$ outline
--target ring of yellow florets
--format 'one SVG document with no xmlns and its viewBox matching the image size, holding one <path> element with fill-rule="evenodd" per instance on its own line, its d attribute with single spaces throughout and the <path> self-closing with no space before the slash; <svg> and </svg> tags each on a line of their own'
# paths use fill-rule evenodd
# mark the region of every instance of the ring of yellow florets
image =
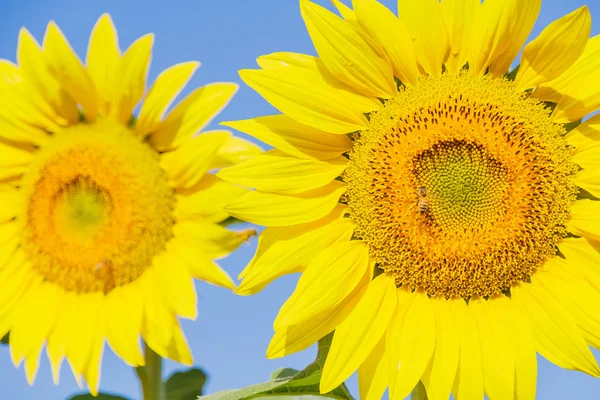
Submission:
<svg viewBox="0 0 600 400">
<path fill-rule="evenodd" d="M 114 288 L 134 281 L 150 266 L 155 255 L 164 250 L 167 242 L 172 236 L 174 197 L 173 190 L 169 187 L 166 174 L 160 167 L 158 154 L 126 128 L 105 120 L 89 125 L 77 125 L 56 133 L 49 145 L 40 150 L 23 180 L 23 186 L 26 202 L 23 218 L 24 226 L 23 242 L 33 267 L 47 280 L 58 284 L 68 291 L 87 292 L 108 292 Z"/>
<path fill-rule="evenodd" d="M 357 224 L 356 237 L 365 241 L 380 268 L 394 275 L 397 285 L 424 291 L 432 296 L 456 297 L 487 296 L 503 293 L 518 281 L 525 281 L 550 257 L 555 256 L 557 243 L 566 235 L 565 227 L 569 208 L 576 196 L 577 188 L 570 180 L 576 166 L 570 161 L 570 152 L 563 138 L 564 128 L 551 122 L 548 110 L 541 104 L 515 91 L 510 81 L 464 73 L 424 79 L 414 87 L 403 89 L 379 111 L 371 115 L 369 128 L 356 135 L 350 165 L 343 177 L 348 184 L 347 199 L 351 216 Z"/>
</svg>

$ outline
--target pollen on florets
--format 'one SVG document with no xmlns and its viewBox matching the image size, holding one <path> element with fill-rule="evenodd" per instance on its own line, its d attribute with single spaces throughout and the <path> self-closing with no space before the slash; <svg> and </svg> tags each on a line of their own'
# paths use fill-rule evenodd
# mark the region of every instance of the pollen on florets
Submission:
<svg viewBox="0 0 600 400">
<path fill-rule="evenodd" d="M 402 90 L 379 111 L 371 115 L 369 127 L 356 135 L 350 165 L 343 176 L 348 185 L 347 199 L 351 216 L 357 224 L 356 236 L 368 243 L 373 258 L 382 269 L 393 274 L 399 286 L 423 290 L 432 296 L 456 297 L 487 296 L 501 293 L 518 281 L 525 281 L 550 257 L 555 256 L 557 243 L 565 236 L 568 210 L 575 198 L 578 188 L 570 181 L 575 169 L 563 136 L 564 128 L 553 123 L 544 105 L 515 91 L 512 83 L 507 80 L 463 72 L 459 74 L 444 74 L 438 78 L 424 78 L 415 86 Z"/>
</svg>

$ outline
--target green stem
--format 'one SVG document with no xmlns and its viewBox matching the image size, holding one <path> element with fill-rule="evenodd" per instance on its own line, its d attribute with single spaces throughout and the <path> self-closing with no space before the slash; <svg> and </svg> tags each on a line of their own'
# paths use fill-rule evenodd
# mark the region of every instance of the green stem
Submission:
<svg viewBox="0 0 600 400">
<path fill-rule="evenodd" d="M 145 343 L 145 366 L 136 368 L 136 372 L 138 376 L 141 385 L 143 396 L 143 400 L 165 400 L 165 393 L 164 384 L 162 380 L 162 358 L 157 354 Z"/>
<path fill-rule="evenodd" d="M 419 381 L 416 387 L 412 391 L 410 399 L 413 400 L 428 400 L 425 388 L 422 382 L 420 381 Z"/>
</svg>

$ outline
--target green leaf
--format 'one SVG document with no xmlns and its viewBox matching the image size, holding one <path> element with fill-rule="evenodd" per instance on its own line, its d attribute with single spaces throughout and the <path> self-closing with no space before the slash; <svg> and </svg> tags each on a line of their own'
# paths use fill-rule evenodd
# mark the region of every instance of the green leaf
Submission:
<svg viewBox="0 0 600 400">
<path fill-rule="evenodd" d="M 5 336 L 0 339 L 0 343 L 5 344 L 9 344 L 9 337 L 10 333 L 7 333 Z"/>
<path fill-rule="evenodd" d="M 165 386 L 166 394 L 166 400 L 194 400 L 202 395 L 202 390 L 206 382 L 207 378 L 206 374 L 201 369 L 193 368 L 185 371 L 177 372 L 171 375 L 166 382 Z"/>
<path fill-rule="evenodd" d="M 84 394 L 75 395 L 68 400 L 130 400 L 128 399 L 120 396 L 103 393 L 99 393 L 98 396 L 95 397 L 88 393 Z"/>
<path fill-rule="evenodd" d="M 271 380 L 267 382 L 235 390 L 228 390 L 201 397 L 200 400 L 230 400 L 263 399 L 267 397 L 271 400 L 275 398 L 285 397 L 285 400 L 296 399 L 304 400 L 330 398 L 341 400 L 354 400 L 344 384 L 326 394 L 320 394 L 319 387 L 322 370 L 331 345 L 333 333 L 318 341 L 319 345 L 317 356 L 314 362 L 301 371 L 297 371 L 290 368 L 284 368 L 274 371 L 271 375 Z"/>
<path fill-rule="evenodd" d="M 508 80 L 514 81 L 518 72 L 520 68 L 520 65 L 517 66 L 517 67 L 505 75 Z"/>
</svg>

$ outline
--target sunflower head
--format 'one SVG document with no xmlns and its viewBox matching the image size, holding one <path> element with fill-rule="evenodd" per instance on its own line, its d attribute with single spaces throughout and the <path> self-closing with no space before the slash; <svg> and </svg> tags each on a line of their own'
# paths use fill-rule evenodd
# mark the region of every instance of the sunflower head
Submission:
<svg viewBox="0 0 600 400">
<path fill-rule="evenodd" d="M 597 325 L 600 321 L 599 188 L 600 117 L 593 117 L 580 125 L 581 119 L 600 109 L 600 97 L 594 74 L 600 66 L 600 37 L 590 38 L 591 14 L 585 6 L 548 25 L 537 38 L 525 45 L 542 5 L 540 0 L 399 0 L 398 16 L 375 0 L 352 0 L 352 9 L 337 0 L 333 2 L 341 17 L 308 0 L 300 0 L 300 11 L 319 57 L 293 53 L 275 53 L 258 58 L 259 70 L 240 70 L 242 79 L 282 113 L 228 124 L 277 148 L 219 173 L 224 180 L 257 189 L 226 207 L 235 217 L 266 226 L 259 239 L 257 254 L 242 273 L 238 294 L 253 294 L 281 275 L 302 271 L 296 290 L 281 309 L 274 325 L 276 331 L 266 355 L 278 357 L 304 349 L 334 330 L 334 339 L 322 374 L 321 392 L 328 393 L 358 369 L 361 399 L 378 399 L 389 386 L 391 399 L 404 399 L 421 379 L 430 399 L 447 399 L 452 391 L 456 399 L 534 399 L 537 352 L 560 366 L 599 376 L 600 371 L 588 346 L 600 347 Z M 510 70 L 521 51 L 520 67 Z"/>
<path fill-rule="evenodd" d="M 34 381 L 41 349 L 45 343 L 56 381 L 63 358 L 67 358 L 78 381 L 84 376 L 92 393 L 97 393 L 100 362 L 105 339 L 124 361 L 136 367 L 144 363 L 139 337 L 159 355 L 187 364 L 193 362 L 177 317 L 196 318 L 196 296 L 193 277 L 234 290 L 232 279 L 213 262 L 242 244 L 254 231 L 233 232 L 220 225 L 229 216 L 223 209 L 225 202 L 247 191 L 221 180 L 213 173 L 219 168 L 232 165 L 258 154 L 261 149 L 224 131 L 202 131 L 235 93 L 237 86 L 231 83 L 213 83 L 192 91 L 167 114 L 166 110 L 198 67 L 198 62 L 185 62 L 165 69 L 147 91 L 146 80 L 153 41 L 152 35 L 143 36 L 121 53 L 111 18 L 104 14 L 93 28 L 85 65 L 79 60 L 56 25 L 50 21 L 41 47 L 24 28 L 20 33 L 16 64 L 0 59 L 0 189 L 0 305 L 0 337 L 10 330 L 11 357 L 17 366 L 24 360 L 28 381 Z"/>
</svg>

